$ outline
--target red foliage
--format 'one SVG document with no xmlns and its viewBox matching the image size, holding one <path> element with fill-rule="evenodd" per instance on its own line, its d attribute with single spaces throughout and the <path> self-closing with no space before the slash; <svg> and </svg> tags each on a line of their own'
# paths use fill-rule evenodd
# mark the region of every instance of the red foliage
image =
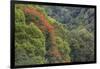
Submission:
<svg viewBox="0 0 100 69">
<path fill-rule="evenodd" d="M 50 33 L 51 43 L 52 41 L 51 52 L 50 50 L 51 55 L 56 57 L 59 58 L 61 57 L 61 54 L 56 46 L 56 41 L 55 36 L 54 27 L 48 23 L 48 21 L 46 19 L 45 15 L 39 11 L 35 8 L 31 8 L 27 7 L 28 8 L 24 8 L 24 12 L 27 14 L 30 14 L 34 16 L 34 15 L 39 17 L 42 24 L 48 31 Z M 45 30 L 43 29 L 45 28 L 41 28 L 41 31 Z M 34 20 L 33 19 L 33 21 L 34 21 Z M 38 21 L 37 20 L 37 22 L 38 22 Z M 37 26 L 38 26 L 38 25 L 37 24 Z M 65 62 L 66 62 L 66 61 L 65 60 Z"/>
<path fill-rule="evenodd" d="M 49 32 L 50 32 L 54 29 L 53 26 L 50 25 L 46 19 L 44 14 L 40 12 L 38 12 L 36 8 L 24 8 L 24 12 L 27 14 L 35 15 L 39 17 L 42 23 L 46 28 L 48 31 Z"/>
</svg>

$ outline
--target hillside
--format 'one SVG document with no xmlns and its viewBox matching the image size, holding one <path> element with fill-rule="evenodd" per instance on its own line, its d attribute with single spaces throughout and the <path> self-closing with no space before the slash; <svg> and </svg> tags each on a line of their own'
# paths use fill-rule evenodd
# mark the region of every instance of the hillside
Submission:
<svg viewBox="0 0 100 69">
<path fill-rule="evenodd" d="M 87 8 L 77 7 L 73 7 L 59 6 L 54 7 L 52 6 L 43 6 L 45 9 L 47 13 L 47 15 L 48 15 L 60 22 L 67 25 L 68 27 L 69 25 L 69 29 L 73 29 L 77 28 L 80 24 L 84 24 L 82 25 L 86 26 L 86 29 L 91 32 L 94 32 L 94 20 L 95 22 L 94 18 L 95 14 L 94 13 L 94 9 L 92 8 Z"/>
<path fill-rule="evenodd" d="M 83 21 L 79 19 L 82 15 L 87 14 L 82 12 L 80 14 L 77 12 L 76 12 L 78 9 L 75 10 L 73 8 L 69 7 L 69 9 L 64 9 L 65 7 L 61 9 L 60 7 L 43 6 L 39 5 L 30 4 L 26 5 L 22 4 L 16 4 L 15 7 L 15 65 L 30 65 L 41 64 L 60 63 L 65 63 L 78 62 L 93 61 L 94 59 L 94 46 L 93 41 L 94 43 L 93 27 L 94 23 L 92 20 L 90 23 L 86 23 L 86 19 L 83 19 Z M 70 13 L 76 13 L 78 14 L 76 15 L 70 16 L 68 11 L 66 10 L 70 11 L 68 10 L 71 9 L 74 11 Z M 87 12 L 92 15 L 89 18 L 93 18 L 92 12 L 95 12 L 93 10 L 87 8 L 88 11 L 90 10 L 91 12 Z M 72 22 L 68 19 L 66 19 L 69 18 L 69 16 L 72 21 L 76 19 L 77 23 L 74 23 Z M 65 12 L 66 14 L 66 15 L 64 14 Z M 61 17 L 62 16 L 64 17 Z"/>
</svg>

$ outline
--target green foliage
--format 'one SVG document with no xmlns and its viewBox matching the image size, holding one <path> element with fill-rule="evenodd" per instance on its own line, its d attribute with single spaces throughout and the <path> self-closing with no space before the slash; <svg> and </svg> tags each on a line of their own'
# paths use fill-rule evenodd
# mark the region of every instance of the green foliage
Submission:
<svg viewBox="0 0 100 69">
<path fill-rule="evenodd" d="M 53 62 L 57 63 L 62 62 L 60 63 L 67 62 L 79 62 L 94 61 L 94 33 L 92 29 L 94 29 L 93 19 L 92 21 L 93 15 L 94 10 L 92 9 L 87 9 L 76 8 L 76 9 L 69 7 L 60 7 L 56 6 L 56 7 L 40 5 L 28 4 L 29 5 L 20 4 L 16 4 L 15 7 L 15 65 L 31 65 L 38 64 L 55 63 Z M 40 23 L 42 23 L 39 17 L 39 16 L 28 14 L 23 12 L 23 8 L 35 8 L 40 12 L 43 14 L 44 14 L 45 18 L 51 26 L 55 27 L 54 28 L 53 30 L 55 35 L 51 36 L 49 35 L 53 35 L 49 32 L 48 32 L 47 28 Z M 57 47 L 55 49 L 59 51 L 61 58 L 52 57 L 50 54 L 49 50 L 53 48 L 52 47 L 53 45 Z M 53 41 L 53 38 L 50 37 L 54 37 L 56 40 Z M 43 28 L 45 30 L 39 30 Z M 56 44 L 51 44 L 54 42 Z M 87 20 L 85 19 L 86 17 L 87 19 Z M 57 60 L 61 59 L 60 60 L 60 61 Z"/>
<path fill-rule="evenodd" d="M 48 16 L 47 18 L 49 23 L 52 24 L 58 23 L 56 20 Z"/>
<path fill-rule="evenodd" d="M 81 22 L 83 22 L 81 23 L 85 25 L 87 30 L 90 32 L 94 32 L 95 31 L 94 28 L 95 21 L 94 16 L 95 16 L 94 13 L 94 11 L 95 13 L 94 8 L 88 8 L 74 7 L 62 6 L 64 7 L 60 6 L 54 6 L 56 7 L 52 6 L 43 6 L 45 9 L 47 13 L 47 15 L 48 15 L 56 20 L 61 23 L 66 24 L 69 29 L 72 30 L 72 29 L 76 29 Z"/>
<path fill-rule="evenodd" d="M 15 22 L 20 22 L 25 23 L 25 16 L 22 10 L 20 9 L 15 8 Z"/>
<path fill-rule="evenodd" d="M 16 30 L 15 37 L 16 44 L 15 47 L 16 45 L 15 50 L 16 48 L 15 52 L 16 50 L 15 54 L 16 53 L 15 57 L 16 55 L 15 61 L 16 65 L 24 65 L 37 64 L 41 64 L 45 63 L 45 58 L 44 58 L 46 50 L 45 52 L 45 38 L 41 31 L 33 24 L 35 23 L 30 23 L 32 24 L 28 25 L 21 23 L 16 23 L 15 32 Z"/>
<path fill-rule="evenodd" d="M 70 36 L 69 34 L 70 40 L 69 44 L 70 42 L 70 46 L 72 50 L 71 49 L 72 53 L 71 51 L 72 61 L 74 62 L 78 62 L 76 61 L 80 62 L 93 61 L 94 59 L 94 45 L 93 41 L 94 43 L 93 38 L 94 38 L 92 34 L 93 33 L 91 33 L 84 28 L 79 29 L 81 28 L 80 27 L 76 30 L 71 31 Z"/>
<path fill-rule="evenodd" d="M 62 38 L 58 37 L 57 37 L 56 41 L 59 51 L 63 54 L 62 59 L 63 57 L 62 61 L 65 60 L 70 61 L 70 55 L 69 57 L 70 52 L 69 43 L 67 42 L 62 40 Z"/>
<path fill-rule="evenodd" d="M 40 30 L 32 23 L 33 24 L 28 25 L 21 23 L 16 23 L 16 27 L 15 40 L 17 44 L 16 45 L 16 49 L 15 47 L 16 51 L 16 59 L 15 57 L 16 61 L 16 65 L 22 65 L 26 64 L 24 65 L 31 64 L 35 64 L 44 63 L 45 62 L 44 58 L 45 60 L 44 55 L 45 57 L 45 40 L 44 36 Z M 26 59 L 26 61 L 24 60 L 22 59 Z M 22 55 L 25 54 L 25 56 Z M 36 58 L 39 57 L 41 58 Z M 21 54 L 18 54 L 19 53 Z M 37 59 L 39 60 L 36 60 Z"/>
<path fill-rule="evenodd" d="M 36 9 L 37 7 L 38 11 L 42 12 L 46 17 L 47 15 L 46 11 L 45 13 L 45 8 L 42 8 L 41 5 L 34 5 Z"/>
<path fill-rule="evenodd" d="M 26 22 L 27 21 L 28 23 L 27 18 L 28 20 L 32 18 L 32 17 L 28 15 L 23 13 L 22 9 L 24 8 L 21 8 L 26 6 L 22 5 L 16 5 L 15 12 L 15 65 L 28 65 L 37 64 L 41 64 L 45 63 L 45 57 L 44 57 L 46 52 L 45 47 L 45 38 L 43 34 L 39 29 L 39 28 L 36 27 L 34 23 L 31 23 L 27 25 Z M 26 21 L 25 19 L 26 17 Z"/>
</svg>

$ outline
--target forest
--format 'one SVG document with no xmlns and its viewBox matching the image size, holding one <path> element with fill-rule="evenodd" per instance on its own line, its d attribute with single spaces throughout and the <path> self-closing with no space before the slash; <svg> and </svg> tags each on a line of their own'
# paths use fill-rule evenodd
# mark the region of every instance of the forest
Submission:
<svg viewBox="0 0 100 69">
<path fill-rule="evenodd" d="M 33 65 L 42 64 L 67 63 L 82 62 L 86 62 L 95 61 L 95 58 L 94 53 L 95 55 L 94 46 L 94 36 L 95 28 L 94 30 L 95 20 L 95 12 L 94 8 L 75 7 L 63 6 L 42 5 L 30 4 L 15 4 L 15 64 L 16 66 L 23 65 Z"/>
</svg>

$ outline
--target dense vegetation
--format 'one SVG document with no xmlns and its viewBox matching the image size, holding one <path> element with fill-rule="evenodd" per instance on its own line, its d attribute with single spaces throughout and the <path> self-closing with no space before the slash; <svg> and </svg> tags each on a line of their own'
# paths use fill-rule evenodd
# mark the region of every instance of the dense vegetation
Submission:
<svg viewBox="0 0 100 69">
<path fill-rule="evenodd" d="M 20 4 L 16 4 L 15 7 L 15 65 L 30 65 L 39 64 L 58 63 L 64 63 L 79 62 L 94 61 L 94 22 L 94 9 L 92 8 L 85 8 L 69 7 L 53 6 L 39 5 L 27 4 L 29 5 Z"/>
</svg>

